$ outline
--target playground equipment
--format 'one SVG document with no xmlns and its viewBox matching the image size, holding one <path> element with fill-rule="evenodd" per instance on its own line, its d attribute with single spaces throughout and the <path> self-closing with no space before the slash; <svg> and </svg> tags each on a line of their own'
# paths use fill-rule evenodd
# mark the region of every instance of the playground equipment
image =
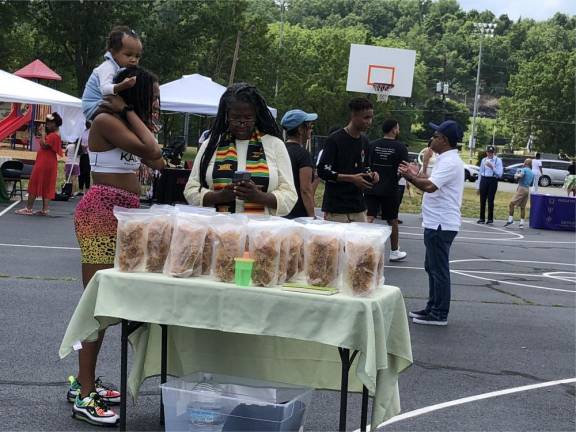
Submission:
<svg viewBox="0 0 576 432">
<path fill-rule="evenodd" d="M 32 110 L 31 105 L 26 105 L 26 111 L 22 109 L 24 105 L 17 103 L 13 103 L 11 110 L 7 116 L 0 120 L 0 142 L 23 128 L 27 127 L 32 119 Z"/>
</svg>

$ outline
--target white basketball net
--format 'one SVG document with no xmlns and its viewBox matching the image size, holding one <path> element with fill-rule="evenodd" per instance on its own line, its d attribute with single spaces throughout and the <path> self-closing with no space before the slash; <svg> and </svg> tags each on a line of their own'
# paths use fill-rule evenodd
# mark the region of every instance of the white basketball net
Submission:
<svg viewBox="0 0 576 432">
<path fill-rule="evenodd" d="M 372 88 L 376 91 L 377 97 L 377 101 L 380 102 L 387 102 L 390 92 L 394 86 L 393 84 L 383 83 L 372 83 Z"/>
</svg>

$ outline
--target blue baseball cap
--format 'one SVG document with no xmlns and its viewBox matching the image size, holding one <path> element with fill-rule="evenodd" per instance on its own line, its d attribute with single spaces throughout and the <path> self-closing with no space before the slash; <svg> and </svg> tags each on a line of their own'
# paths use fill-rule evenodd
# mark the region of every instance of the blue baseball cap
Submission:
<svg viewBox="0 0 576 432">
<path fill-rule="evenodd" d="M 294 109 L 286 112 L 281 121 L 281 125 L 284 129 L 289 130 L 295 129 L 305 122 L 309 122 L 317 120 L 318 116 L 316 113 L 307 113 L 302 110 Z"/>
<path fill-rule="evenodd" d="M 433 123 L 429 123 L 429 125 L 432 129 L 445 136 L 448 140 L 451 146 L 456 147 L 458 142 L 462 141 L 463 135 L 463 131 L 460 125 L 456 121 L 452 120 L 448 120 L 443 122 L 439 126 Z"/>
</svg>

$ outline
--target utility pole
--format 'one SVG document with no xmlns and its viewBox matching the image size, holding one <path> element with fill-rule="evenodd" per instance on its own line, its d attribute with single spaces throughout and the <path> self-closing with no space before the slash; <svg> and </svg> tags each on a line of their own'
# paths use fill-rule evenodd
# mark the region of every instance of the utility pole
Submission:
<svg viewBox="0 0 576 432">
<path fill-rule="evenodd" d="M 229 80 L 229 84 L 227 85 L 231 86 L 234 82 L 235 72 L 239 54 L 241 32 L 242 31 L 238 30 L 237 35 L 235 48 L 232 65 Z"/>
<path fill-rule="evenodd" d="M 281 0 L 280 4 L 281 10 L 281 20 L 279 38 L 279 45 L 278 50 L 280 56 L 281 54 L 283 44 L 284 28 L 285 3 L 285 0 Z M 278 96 L 279 84 L 279 62 L 277 63 L 276 74 L 275 87 L 274 96 L 275 102 Z"/>
<path fill-rule="evenodd" d="M 493 23 L 474 23 L 477 32 L 480 36 L 480 43 L 478 61 L 476 81 L 473 110 L 472 130 L 471 131 L 469 143 L 469 158 L 471 164 L 474 149 L 476 145 L 476 118 L 478 109 L 479 97 L 479 90 L 480 76 L 482 52 L 482 46 L 484 37 L 493 37 L 497 24 Z"/>
</svg>

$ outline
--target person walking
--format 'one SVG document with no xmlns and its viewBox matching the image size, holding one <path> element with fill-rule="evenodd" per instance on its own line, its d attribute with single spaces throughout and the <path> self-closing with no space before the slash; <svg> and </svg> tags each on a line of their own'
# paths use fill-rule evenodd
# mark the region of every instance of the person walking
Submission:
<svg viewBox="0 0 576 432">
<path fill-rule="evenodd" d="M 286 135 L 286 139 L 285 143 L 291 161 L 295 187 L 298 195 L 298 200 L 292 211 L 285 217 L 291 219 L 299 217 L 315 217 L 314 194 L 319 181 L 315 174 L 314 164 L 311 155 L 305 147 L 306 143 L 310 140 L 313 129 L 313 123 L 319 116 L 315 113 L 307 113 L 298 109 L 287 111 L 281 121 L 281 125 L 285 131 Z"/>
<path fill-rule="evenodd" d="M 56 192 L 56 185 L 58 170 L 58 156 L 63 157 L 62 148 L 62 141 L 59 133 L 59 129 L 62 124 L 62 117 L 56 112 L 46 115 L 45 127 L 39 129 L 40 135 L 39 140 L 40 144 L 28 186 L 28 197 L 26 207 L 18 210 L 14 213 L 21 215 L 33 215 L 48 216 L 49 212 L 49 204 L 50 200 L 54 199 Z M 42 197 L 42 209 L 35 212 L 33 210 L 34 203 L 37 197 Z"/>
<path fill-rule="evenodd" d="M 532 161 L 531 169 L 534 176 L 533 184 L 532 189 L 533 193 L 538 193 L 539 184 L 539 180 L 542 175 L 542 166 L 541 155 L 540 153 L 536 153 L 535 157 Z"/>
<path fill-rule="evenodd" d="M 382 125 L 383 138 L 371 142 L 369 159 L 371 171 L 378 173 L 379 182 L 366 191 L 366 197 L 368 221 L 372 223 L 379 213 L 392 229 L 390 240 L 391 246 L 390 261 L 399 261 L 406 258 L 407 253 L 399 249 L 398 214 L 400 204 L 398 192 L 398 169 L 401 162 L 409 162 L 407 146 L 398 140 L 400 132 L 400 126 L 397 120 L 390 119 L 384 121 Z"/>
<path fill-rule="evenodd" d="M 481 162 L 479 172 L 480 179 L 477 183 L 477 192 L 480 196 L 480 217 L 477 223 L 480 224 L 493 224 L 494 216 L 494 201 L 498 186 L 498 179 L 503 175 L 503 167 L 502 160 L 494 155 L 496 149 L 492 146 L 489 146 L 486 151 L 487 155 Z M 488 205 L 488 217 L 486 221 L 486 202 Z"/>
<path fill-rule="evenodd" d="M 372 103 L 368 99 L 362 98 L 356 98 L 349 101 L 350 117 L 349 123 L 344 127 L 331 134 L 327 139 L 318 166 L 318 176 L 326 182 L 322 208 L 326 220 L 337 222 L 367 222 L 365 196 L 364 191 L 373 187 L 379 180 L 378 174 L 370 171 L 369 150 L 369 140 L 364 134 L 370 127 L 374 116 Z"/>
<path fill-rule="evenodd" d="M 426 307 L 422 310 L 410 312 L 409 315 L 416 324 L 447 326 L 451 295 L 451 288 L 449 262 L 450 247 L 459 230 L 461 223 L 461 207 L 464 185 L 464 165 L 458 154 L 457 146 L 463 135 L 462 129 L 458 123 L 452 120 L 448 120 L 439 125 L 429 124 L 435 131 L 430 147 L 437 155 L 435 166 L 429 179 L 425 173 L 419 173 L 417 166 L 404 162 L 400 163 L 399 172 L 409 182 L 424 192 L 422 204 L 422 212 L 426 253 L 425 258 L 425 268 L 429 281 L 429 297 Z"/>
<path fill-rule="evenodd" d="M 522 168 L 518 170 L 514 177 L 519 181 L 516 193 L 509 204 L 509 215 L 508 220 L 504 226 L 505 228 L 514 224 L 513 218 L 514 214 L 514 210 L 516 206 L 519 206 L 521 210 L 521 215 L 519 227 L 523 229 L 525 218 L 525 211 L 529 196 L 529 190 L 535 177 L 531 171 L 532 161 L 530 158 L 526 159 Z"/>
<path fill-rule="evenodd" d="M 90 129 L 91 125 L 91 121 L 86 121 L 85 126 L 86 128 L 82 135 L 80 139 L 80 147 L 79 151 L 80 157 L 80 174 L 78 178 L 78 188 L 79 190 L 77 194 L 78 196 L 82 196 L 90 188 L 91 180 L 91 172 L 89 155 L 88 142 Z"/>
</svg>

